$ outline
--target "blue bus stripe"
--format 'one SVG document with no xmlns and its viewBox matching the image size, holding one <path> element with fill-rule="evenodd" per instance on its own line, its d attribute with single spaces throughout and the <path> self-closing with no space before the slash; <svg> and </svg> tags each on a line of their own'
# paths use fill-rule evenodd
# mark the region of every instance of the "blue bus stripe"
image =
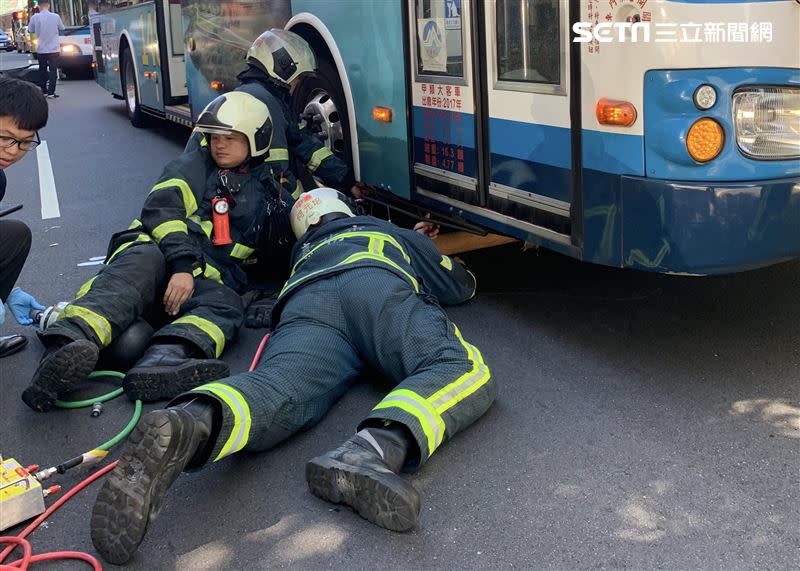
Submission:
<svg viewBox="0 0 800 571">
<path fill-rule="evenodd" d="M 571 168 L 571 136 L 568 128 L 520 122 L 491 117 L 489 127 L 490 152 L 510 157 L 535 162 L 562 168 Z"/>
</svg>

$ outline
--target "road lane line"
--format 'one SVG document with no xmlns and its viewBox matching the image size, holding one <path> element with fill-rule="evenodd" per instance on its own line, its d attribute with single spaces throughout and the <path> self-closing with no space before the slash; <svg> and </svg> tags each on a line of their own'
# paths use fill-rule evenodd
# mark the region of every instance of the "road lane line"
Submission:
<svg viewBox="0 0 800 571">
<path fill-rule="evenodd" d="M 40 190 L 41 206 L 41 215 L 43 220 L 60 217 L 60 212 L 53 171 L 48 148 L 46 141 L 42 141 L 37 148 L 37 158 Z"/>
</svg>

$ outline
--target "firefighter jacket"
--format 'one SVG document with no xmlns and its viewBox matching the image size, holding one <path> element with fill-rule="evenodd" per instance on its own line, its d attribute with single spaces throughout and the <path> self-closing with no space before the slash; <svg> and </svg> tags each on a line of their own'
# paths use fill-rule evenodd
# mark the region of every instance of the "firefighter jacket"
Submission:
<svg viewBox="0 0 800 571">
<path fill-rule="evenodd" d="M 282 172 L 287 181 L 283 184 L 296 198 L 301 190 L 297 183 L 298 174 L 294 160 L 298 160 L 308 171 L 323 182 L 327 186 L 349 189 L 355 181 L 346 163 L 332 153 L 309 129 L 298 123 L 298 116 L 292 112 L 291 98 L 288 89 L 275 85 L 266 74 L 254 67 L 250 67 L 237 76 L 243 84 L 235 89 L 248 93 L 263 101 L 269 108 L 273 123 L 273 136 L 270 153 L 267 160 L 277 177 Z"/>
<path fill-rule="evenodd" d="M 229 171 L 218 169 L 207 148 L 200 148 L 192 152 L 185 153 L 167 165 L 145 201 L 140 217 L 134 221 L 130 228 L 112 237 L 107 264 L 123 249 L 137 242 L 155 241 L 164 254 L 169 275 L 180 272 L 186 272 L 222 283 L 240 292 L 246 282 L 246 276 L 240 265 L 254 255 L 266 225 L 276 225 L 284 230 L 281 236 L 271 231 L 272 240 L 293 240 L 288 215 L 294 200 L 287 192 L 281 191 L 265 165 L 261 164 L 252 170 Z M 212 200 L 219 195 L 230 196 L 228 219 L 232 244 L 215 246 L 212 242 L 213 236 Z"/>
<path fill-rule="evenodd" d="M 291 274 L 279 295 L 272 313 L 272 327 L 278 325 L 281 309 L 287 300 L 301 290 L 303 285 L 335 274 L 358 268 L 373 267 L 392 272 L 406 281 L 419 294 L 444 305 L 453 305 L 466 301 L 475 295 L 476 285 L 475 277 L 459 263 L 439 252 L 430 238 L 412 230 L 402 229 L 388 222 L 369 216 L 336 219 L 306 233 L 295 245 L 291 253 L 292 267 Z M 371 295 L 365 290 L 364 295 Z"/>
</svg>

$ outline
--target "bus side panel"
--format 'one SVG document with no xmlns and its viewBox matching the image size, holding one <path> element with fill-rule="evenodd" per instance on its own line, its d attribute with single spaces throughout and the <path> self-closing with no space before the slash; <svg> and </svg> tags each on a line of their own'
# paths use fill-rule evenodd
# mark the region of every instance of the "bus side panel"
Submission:
<svg viewBox="0 0 800 571">
<path fill-rule="evenodd" d="M 359 153 L 362 181 L 385 188 L 404 198 L 410 198 L 408 131 L 406 116 L 405 68 L 403 42 L 403 2 L 349 0 L 292 0 L 293 15 L 306 12 L 317 16 L 329 30 L 345 64 L 354 102 L 356 122 L 358 126 Z M 374 120 L 371 112 L 376 105 L 393 109 L 392 122 L 382 122 Z"/>
<path fill-rule="evenodd" d="M 120 47 L 127 46 L 133 58 L 140 98 L 142 105 L 163 111 L 163 99 L 161 94 L 160 69 L 154 2 L 148 2 L 126 8 L 116 9 L 99 17 L 102 47 L 102 62 L 97 65 L 97 82 L 107 90 L 116 95 L 123 96 L 120 59 Z"/>
<path fill-rule="evenodd" d="M 188 46 L 185 55 L 187 86 L 193 121 L 196 120 L 203 108 L 217 95 L 235 88 L 239 83 L 236 76 L 246 68 L 245 59 L 246 53 L 254 40 L 263 32 L 272 28 L 283 28 L 291 15 L 291 0 L 276 0 L 257 2 L 249 0 L 226 0 L 222 1 L 200 0 L 182 0 L 184 35 Z M 219 92 L 210 86 L 213 81 L 221 84 Z"/>
</svg>

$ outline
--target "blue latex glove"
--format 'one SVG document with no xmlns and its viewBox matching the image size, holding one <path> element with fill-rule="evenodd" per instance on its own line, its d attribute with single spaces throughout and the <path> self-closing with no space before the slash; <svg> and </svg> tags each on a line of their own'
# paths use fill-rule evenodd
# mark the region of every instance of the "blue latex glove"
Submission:
<svg viewBox="0 0 800 571">
<path fill-rule="evenodd" d="M 31 295 L 16 287 L 10 293 L 6 302 L 12 314 L 17 322 L 21 325 L 29 325 L 33 323 L 30 314 L 32 310 L 44 310 L 45 307 L 36 301 Z"/>
<path fill-rule="evenodd" d="M 6 310 L 5 309 L 5 304 L 0 299 L 0 325 L 4 324 Z"/>
</svg>

